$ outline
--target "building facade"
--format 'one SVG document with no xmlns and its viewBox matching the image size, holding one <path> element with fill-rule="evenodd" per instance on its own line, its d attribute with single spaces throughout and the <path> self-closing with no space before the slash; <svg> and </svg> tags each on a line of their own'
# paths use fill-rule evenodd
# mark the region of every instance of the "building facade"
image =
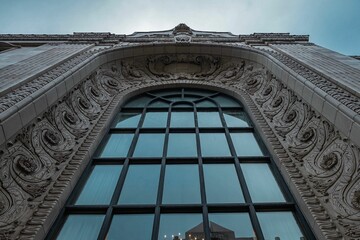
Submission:
<svg viewBox="0 0 360 240">
<path fill-rule="evenodd" d="M 154 206 L 141 208 L 147 213 L 152 211 L 155 216 L 152 239 L 162 239 L 160 214 L 177 213 L 183 209 L 188 213 L 199 213 L 201 219 L 183 232 L 211 239 L 213 230 L 219 239 L 237 239 L 233 232 L 213 219 L 211 213 L 248 211 L 255 234 L 247 238 L 267 239 L 259 211 L 288 211 L 294 214 L 304 237 L 319 239 L 360 239 L 360 82 L 360 61 L 310 43 L 308 37 L 283 33 L 257 33 L 249 35 L 235 35 L 225 32 L 196 31 L 180 23 L 173 30 L 152 32 L 139 32 L 129 35 L 120 35 L 108 33 L 76 33 L 69 35 L 30 35 L 0 34 L 0 183 L 0 239 L 37 239 L 52 238 L 71 211 L 82 211 L 80 206 L 74 206 L 71 199 L 78 195 L 72 189 L 81 189 L 77 183 L 100 162 L 98 153 L 109 135 L 117 133 L 140 135 L 144 133 L 166 133 L 170 140 L 162 156 L 157 156 L 160 165 L 167 168 L 168 151 L 175 151 L 182 142 L 171 145 L 171 134 L 194 134 L 197 153 L 189 163 L 199 164 L 200 184 L 206 185 L 206 164 L 221 161 L 199 153 L 206 152 L 201 134 L 225 133 L 231 154 L 220 155 L 227 164 L 233 161 L 245 200 L 237 205 L 212 205 L 203 200 L 209 198 L 202 189 L 199 206 L 171 208 L 159 200 Z M 234 136 L 244 132 L 254 132 L 263 153 L 256 155 L 257 163 L 266 163 L 273 168 L 282 192 L 287 200 L 283 203 L 257 204 L 245 175 L 245 165 L 254 160 L 238 153 L 236 147 L 246 143 L 237 144 Z M 169 119 L 162 129 L 142 129 L 141 124 L 145 124 L 148 105 L 143 105 L 134 110 L 127 105 L 145 96 L 154 96 L 162 101 L 158 104 L 168 104 Z M 187 130 L 172 128 L 170 117 L 175 113 L 194 112 L 196 125 Z M 139 110 L 140 123 L 131 130 L 118 130 L 114 125 L 121 113 L 132 114 Z M 207 120 L 212 118 L 209 113 L 217 112 L 221 123 L 216 130 L 200 124 L 202 111 Z M 230 118 L 242 110 L 245 114 L 250 126 L 228 126 Z M 117 156 L 125 168 L 136 158 L 136 145 L 129 156 Z M 222 100 L 213 100 L 217 96 L 237 102 L 238 106 L 221 106 Z M 101 208 L 92 211 L 123 211 L 115 202 L 113 207 Z M 170 110 L 180 104 L 192 106 L 194 110 Z M 184 159 L 173 156 L 175 164 L 183 164 Z M 139 155 L 145 165 L 149 160 L 145 156 Z M 151 112 L 162 113 L 159 109 L 149 107 Z M 215 105 L 201 105 L 204 99 Z M 167 172 L 163 170 L 159 177 L 165 179 Z M 104 220 L 110 222 L 113 214 Z M 125 211 L 136 212 L 134 207 Z M 103 237 L 108 234 L 100 231 Z M 116 189 L 121 190 L 121 184 Z"/>
</svg>

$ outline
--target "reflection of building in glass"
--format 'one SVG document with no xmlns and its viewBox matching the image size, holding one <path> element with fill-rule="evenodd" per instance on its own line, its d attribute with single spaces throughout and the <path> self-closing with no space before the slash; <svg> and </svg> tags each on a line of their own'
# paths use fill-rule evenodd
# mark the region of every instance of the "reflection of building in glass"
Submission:
<svg viewBox="0 0 360 240">
<path fill-rule="evenodd" d="M 244 237 L 240 237 L 238 239 L 235 235 L 234 231 L 233 231 L 213 222 L 210 221 L 210 228 L 211 240 L 249 240 L 255 239 L 257 238 L 248 237 L 250 238 Z M 205 236 L 203 223 L 200 223 L 200 224 L 187 231 L 186 230 L 185 236 L 186 236 L 185 240 L 201 240 L 205 239 Z M 179 240 L 175 238 L 174 238 L 174 240 Z"/>
</svg>

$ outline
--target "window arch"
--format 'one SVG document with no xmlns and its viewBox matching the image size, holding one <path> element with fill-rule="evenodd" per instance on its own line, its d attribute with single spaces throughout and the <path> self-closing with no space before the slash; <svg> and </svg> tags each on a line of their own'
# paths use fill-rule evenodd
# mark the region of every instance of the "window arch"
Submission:
<svg viewBox="0 0 360 240">
<path fill-rule="evenodd" d="M 128 101 L 121 109 L 108 133 L 74 191 L 48 238 L 56 237 L 60 239 L 152 239 L 156 240 L 247 239 L 314 239 L 275 167 L 265 147 L 259 138 L 241 103 L 231 97 L 215 91 L 184 88 L 177 88 L 147 92 Z"/>
</svg>

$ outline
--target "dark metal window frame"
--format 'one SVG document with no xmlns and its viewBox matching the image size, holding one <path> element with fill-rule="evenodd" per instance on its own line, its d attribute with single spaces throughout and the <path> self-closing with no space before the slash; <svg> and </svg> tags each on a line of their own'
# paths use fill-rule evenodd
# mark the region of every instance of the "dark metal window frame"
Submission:
<svg viewBox="0 0 360 240">
<path fill-rule="evenodd" d="M 94 156 L 99 156 L 111 134 L 134 133 L 134 135 L 127 157 L 117 158 L 107 158 L 93 157 L 83 173 L 46 239 L 53 239 L 58 235 L 69 214 L 104 214 L 105 216 L 98 239 L 105 239 L 114 214 L 154 214 L 154 219 L 152 235 L 152 240 L 157 240 L 160 222 L 160 215 L 164 213 L 198 213 L 202 214 L 204 227 L 205 239 L 210 239 L 209 213 L 229 213 L 244 212 L 248 213 L 257 239 L 264 239 L 256 212 L 291 211 L 305 238 L 310 240 L 315 238 L 280 173 L 261 140 L 257 131 L 251 124 L 250 119 L 239 101 L 234 99 L 240 107 L 221 107 L 212 97 L 225 94 L 217 92 L 209 96 L 204 96 L 197 100 L 193 101 L 193 107 L 172 108 L 172 103 L 164 97 L 159 97 L 148 92 L 131 99 L 139 98 L 143 96 L 149 96 L 154 98 L 144 108 L 123 107 L 119 113 L 141 113 L 137 128 L 115 128 L 115 121 L 102 141 Z M 201 196 L 201 204 L 162 204 L 162 199 L 166 165 L 172 164 L 198 164 Z M 156 204 L 142 205 L 117 205 L 129 166 L 138 164 L 161 164 Z M 206 204 L 205 182 L 203 168 L 203 164 L 234 164 L 245 201 L 245 203 L 231 204 Z M 109 205 L 90 205 L 80 206 L 74 204 L 92 171 L 95 165 L 123 165 L 122 170 Z M 239 163 L 267 163 L 286 200 L 282 203 L 252 203 L 249 191 Z M 169 133 L 195 133 L 198 157 L 166 157 Z M 165 137 L 162 157 L 132 158 L 140 133 L 164 133 Z M 199 133 L 224 133 L 228 143 L 231 155 L 226 157 L 201 157 L 201 151 Z M 240 133 L 243 132 L 252 132 L 264 156 L 248 157 L 241 157 L 237 155 L 231 139 L 230 133 Z M 211 111 L 220 113 L 222 127 L 212 128 L 198 128 L 196 103 L 205 99 L 212 102 L 218 107 L 201 107 L 201 111 Z M 194 111 L 195 128 L 170 128 L 171 111 L 187 112 Z M 168 116 L 166 128 L 141 128 L 147 110 L 159 112 L 168 111 Z M 249 127 L 228 128 L 224 117 L 223 110 L 235 112 L 244 112 L 248 119 Z M 154 108 L 148 109 L 148 105 L 159 99 L 169 103 L 169 108 Z M 182 89 L 182 96 L 184 96 L 184 89 Z M 198 91 L 202 89 L 192 89 Z"/>
</svg>

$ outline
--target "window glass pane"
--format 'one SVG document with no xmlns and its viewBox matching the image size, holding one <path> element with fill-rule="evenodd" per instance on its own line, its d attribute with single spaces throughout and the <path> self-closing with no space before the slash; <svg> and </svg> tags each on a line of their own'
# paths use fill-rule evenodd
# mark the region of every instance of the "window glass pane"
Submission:
<svg viewBox="0 0 360 240">
<path fill-rule="evenodd" d="M 231 133 L 231 137 L 237 154 L 237 156 L 263 156 L 262 152 L 259 147 L 259 146 L 252 133 Z"/>
<path fill-rule="evenodd" d="M 167 165 L 166 167 L 164 184 L 163 203 L 168 204 L 184 204 L 199 203 L 201 202 L 199 180 L 199 174 L 197 165 Z"/>
<path fill-rule="evenodd" d="M 165 108 L 169 107 L 169 102 L 167 102 L 163 100 L 156 100 L 154 101 L 150 104 L 147 106 L 150 108 Z"/>
<path fill-rule="evenodd" d="M 281 239 L 290 239 L 299 240 L 303 235 L 300 230 L 292 213 L 290 212 L 258 212 L 257 214 L 265 239 L 275 239 L 277 236 Z"/>
<path fill-rule="evenodd" d="M 200 135 L 200 139 L 202 156 L 208 157 L 217 156 L 231 156 L 227 141 L 224 133 L 201 133 Z"/>
<path fill-rule="evenodd" d="M 170 127 L 182 128 L 187 127 L 191 128 L 194 127 L 194 113 L 192 112 L 172 112 L 171 115 Z"/>
<path fill-rule="evenodd" d="M 244 199 L 239 182 L 235 169 L 234 165 L 230 164 L 204 164 L 204 172 L 205 182 L 206 198 L 208 203 L 243 203 Z"/>
<path fill-rule="evenodd" d="M 109 204 L 113 195 L 114 190 L 116 185 L 119 178 L 122 167 L 121 165 L 98 165 L 94 167 L 94 168 L 81 193 L 76 202 L 77 205 L 88 205 L 105 204 Z"/>
<path fill-rule="evenodd" d="M 200 240 L 205 239 L 202 220 L 202 214 L 161 214 L 160 223 L 160 227 L 159 231 L 158 240 L 191 239 L 195 239 Z"/>
<path fill-rule="evenodd" d="M 127 173 L 124 185 L 120 195 L 119 204 L 156 204 L 157 192 L 159 182 L 160 166 L 158 165 L 130 165 L 129 169 Z"/>
<path fill-rule="evenodd" d="M 172 105 L 172 108 L 193 108 L 193 104 L 189 102 L 185 102 L 181 101 L 183 102 L 177 102 Z"/>
<path fill-rule="evenodd" d="M 285 200 L 281 191 L 272 173 L 267 164 L 241 164 L 241 167 L 253 202 L 284 202 Z"/>
<path fill-rule="evenodd" d="M 96 240 L 100 231 L 104 217 L 104 215 L 92 214 L 84 214 L 82 215 L 69 215 L 57 238 L 59 240 Z"/>
<path fill-rule="evenodd" d="M 184 89 L 184 91 L 185 95 L 190 94 L 188 95 L 193 95 L 208 96 L 215 94 L 215 92 L 210 91 L 202 89 Z"/>
<path fill-rule="evenodd" d="M 212 98 L 222 107 L 238 107 L 241 105 L 238 102 L 231 98 L 223 95 L 219 95 L 215 97 Z"/>
<path fill-rule="evenodd" d="M 198 122 L 198 126 L 201 127 L 222 127 L 222 125 L 219 114 L 218 112 L 197 112 Z"/>
<path fill-rule="evenodd" d="M 139 97 L 131 101 L 124 106 L 125 107 L 138 107 L 140 108 L 145 107 L 145 106 L 152 98 L 153 97 L 145 96 L 141 96 L 143 97 Z"/>
<path fill-rule="evenodd" d="M 165 134 L 140 134 L 136 146 L 135 151 L 133 155 L 135 157 L 160 157 L 163 155 L 164 135 Z"/>
<path fill-rule="evenodd" d="M 217 107 L 217 105 L 213 102 L 209 100 L 203 100 L 197 103 L 196 104 L 197 107 Z"/>
<path fill-rule="evenodd" d="M 115 127 L 116 128 L 136 128 L 138 125 L 139 120 L 141 116 L 141 114 L 137 113 L 121 113 L 118 119 L 117 118 L 117 123 Z"/>
<path fill-rule="evenodd" d="M 126 157 L 128 153 L 133 137 L 133 134 L 111 134 L 111 135 L 102 152 L 100 156 L 103 157 Z"/>
<path fill-rule="evenodd" d="M 247 119 L 244 113 L 242 112 L 235 113 L 233 112 L 224 112 L 224 117 L 226 121 L 227 127 L 249 127 L 249 125 L 247 121 Z"/>
<path fill-rule="evenodd" d="M 145 116 L 144 122 L 142 127 L 147 128 L 165 128 L 167 123 L 167 119 L 168 113 L 166 112 L 147 112 Z"/>
<path fill-rule="evenodd" d="M 256 239 L 255 237 L 254 230 L 251 223 L 250 218 L 248 213 L 210 213 L 209 216 L 211 234 L 212 238 L 217 239 L 234 239 L 232 240 L 239 239 Z"/>
<path fill-rule="evenodd" d="M 106 238 L 108 240 L 116 240 L 120 239 L 129 240 L 150 240 L 152 235 L 153 221 L 154 218 L 153 214 L 127 214 L 123 215 L 114 215 L 111 224 L 108 234 Z"/>
<path fill-rule="evenodd" d="M 196 157 L 197 155 L 196 139 L 195 134 L 191 133 L 180 133 L 178 134 L 173 133 L 169 134 L 169 139 L 167 156 L 170 157 Z"/>
</svg>

